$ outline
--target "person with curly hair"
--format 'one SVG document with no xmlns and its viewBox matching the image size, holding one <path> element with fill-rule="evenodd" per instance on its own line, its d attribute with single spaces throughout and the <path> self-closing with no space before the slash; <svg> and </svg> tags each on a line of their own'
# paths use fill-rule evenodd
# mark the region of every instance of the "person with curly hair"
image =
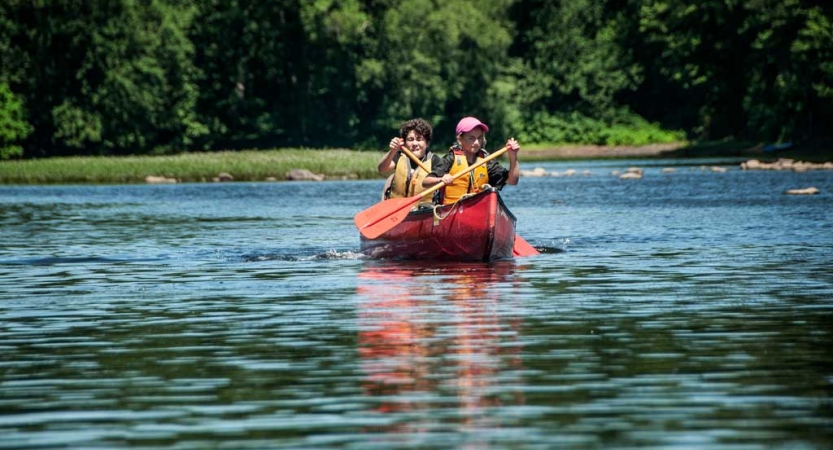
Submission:
<svg viewBox="0 0 833 450">
<path fill-rule="evenodd" d="M 425 120 L 420 117 L 406 121 L 401 125 L 399 136 L 391 139 L 388 152 L 382 157 L 378 164 L 379 173 L 384 174 L 393 171 L 394 173 L 388 178 L 383 194 L 383 199 L 407 197 L 417 195 L 427 188 L 422 185 L 425 178 L 440 158 L 429 151 L 433 131 L 431 125 Z M 432 201 L 430 197 L 422 201 Z"/>
</svg>

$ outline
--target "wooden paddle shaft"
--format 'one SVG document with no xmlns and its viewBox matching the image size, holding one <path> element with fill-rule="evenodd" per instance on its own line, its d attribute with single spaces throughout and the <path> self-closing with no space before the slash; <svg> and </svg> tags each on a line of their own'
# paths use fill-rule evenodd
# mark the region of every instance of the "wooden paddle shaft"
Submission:
<svg viewBox="0 0 833 450">
<path fill-rule="evenodd" d="M 431 172 L 423 162 L 413 153 L 409 150 L 403 145 L 400 145 L 400 150 L 405 154 L 413 161 L 422 169 L 427 173 Z"/>
<path fill-rule="evenodd" d="M 466 169 L 453 175 L 453 179 L 457 180 L 456 179 L 461 177 L 476 169 L 478 167 L 485 164 L 494 159 L 500 156 L 507 151 L 510 147 L 506 146 L 495 152 L 491 154 L 485 158 L 483 160 L 471 165 Z M 426 195 L 442 188 L 446 185 L 440 182 L 435 185 L 419 194 L 420 198 Z"/>
</svg>

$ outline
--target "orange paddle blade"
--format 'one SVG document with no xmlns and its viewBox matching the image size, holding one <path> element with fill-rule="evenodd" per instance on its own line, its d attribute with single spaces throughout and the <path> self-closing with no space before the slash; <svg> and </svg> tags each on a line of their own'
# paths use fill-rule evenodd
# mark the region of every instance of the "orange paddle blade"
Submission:
<svg viewBox="0 0 833 450">
<path fill-rule="evenodd" d="M 518 257 L 522 257 L 533 256 L 541 253 L 536 249 L 523 238 L 516 234 L 513 249 L 513 256 Z"/>
<path fill-rule="evenodd" d="M 390 199 L 379 203 L 358 213 L 354 217 L 354 223 L 364 237 L 370 239 L 374 239 L 388 231 L 403 221 L 413 207 L 422 197 L 420 195 L 411 197 Z"/>
</svg>

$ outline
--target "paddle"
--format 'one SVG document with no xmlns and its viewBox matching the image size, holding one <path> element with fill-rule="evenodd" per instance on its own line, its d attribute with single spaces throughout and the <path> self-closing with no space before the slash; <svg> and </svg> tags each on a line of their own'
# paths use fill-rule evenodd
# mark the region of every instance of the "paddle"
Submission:
<svg viewBox="0 0 833 450">
<path fill-rule="evenodd" d="M 524 257 L 537 255 L 541 253 L 531 245 L 523 238 L 516 234 L 515 237 L 513 249 L 513 256 L 520 257 Z M 426 172 L 430 173 L 430 171 L 420 159 L 403 145 L 401 145 L 400 150 Z"/>
<path fill-rule="evenodd" d="M 533 256 L 541 253 L 520 236 L 516 234 L 514 243 L 513 248 L 513 256 L 522 257 Z"/>
<path fill-rule="evenodd" d="M 400 150 L 419 166 L 422 169 L 426 172 L 429 173 L 432 171 L 414 154 L 403 145 L 400 145 Z"/>
<path fill-rule="evenodd" d="M 444 187 L 445 183 L 438 183 L 415 196 L 400 198 L 390 199 L 370 207 L 358 213 L 354 218 L 354 223 L 364 237 L 370 239 L 374 239 L 388 231 L 403 221 L 414 205 L 427 195 Z M 478 167 L 500 156 L 507 151 L 509 147 L 504 147 L 462 171 L 453 175 L 453 179 L 459 178 L 474 170 Z"/>
</svg>

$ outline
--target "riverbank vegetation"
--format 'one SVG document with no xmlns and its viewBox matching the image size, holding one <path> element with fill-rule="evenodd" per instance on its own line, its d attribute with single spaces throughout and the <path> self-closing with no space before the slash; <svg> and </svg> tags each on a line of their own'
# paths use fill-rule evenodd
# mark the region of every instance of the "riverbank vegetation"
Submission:
<svg viewBox="0 0 833 450">
<path fill-rule="evenodd" d="M 542 0 L 344 1 L 252 0 L 205 1 L 9 0 L 0 3 L 0 159 L 92 155 L 154 155 L 246 149 L 303 148 L 381 149 L 407 117 L 424 117 L 435 125 L 435 148 L 448 146 L 458 118 L 475 114 L 491 126 L 490 140 L 497 142 L 513 135 L 525 144 L 638 145 L 686 140 L 740 139 L 758 143 L 810 141 L 830 137 L 833 120 L 833 5 L 818 0 L 578 0 L 560 3 Z"/>
<path fill-rule="evenodd" d="M 364 179 L 383 178 L 375 169 L 383 151 L 361 151 L 342 149 L 281 149 L 187 153 L 174 155 L 90 156 L 79 156 L 0 161 L 0 184 L 111 184 L 176 182 L 247 181 L 282 181 L 293 178 L 290 174 L 294 171 L 304 171 L 314 179 Z M 775 152 L 763 152 L 757 148 L 721 142 L 707 145 L 661 145 L 609 148 L 601 146 L 535 147 L 522 149 L 521 167 L 532 169 L 535 163 L 543 161 L 609 158 L 652 158 L 743 157 L 769 162 L 784 158 L 817 162 L 833 161 L 833 151 L 813 149 L 791 149 Z"/>
<path fill-rule="evenodd" d="M 150 177 L 180 182 L 201 182 L 212 181 L 224 174 L 227 179 L 235 181 L 251 181 L 286 180 L 288 173 L 293 170 L 306 170 L 313 174 L 325 175 L 328 179 L 349 178 L 371 178 L 379 176 L 376 169 L 380 153 L 355 151 L 340 149 L 319 150 L 303 149 L 281 149 L 283 150 L 205 152 L 157 156 L 128 156 L 106 157 L 82 156 L 49 158 L 0 162 L 0 184 L 65 184 L 82 183 L 97 184 L 144 183 Z"/>
</svg>

